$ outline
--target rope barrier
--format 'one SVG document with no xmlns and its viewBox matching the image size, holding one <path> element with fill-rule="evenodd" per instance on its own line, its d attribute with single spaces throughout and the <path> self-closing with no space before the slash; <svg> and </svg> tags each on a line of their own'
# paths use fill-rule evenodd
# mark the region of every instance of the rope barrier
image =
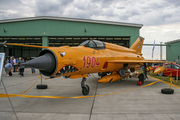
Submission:
<svg viewBox="0 0 180 120">
<path fill-rule="evenodd" d="M 60 99 L 64 98 L 62 99 L 69 98 L 86 98 L 97 97 L 111 95 L 122 93 L 131 91 L 142 88 L 152 85 L 158 82 L 159 81 L 155 81 L 153 82 L 148 84 L 140 87 L 127 90 L 113 93 L 99 95 L 87 96 L 80 96 L 70 97 L 56 96 L 35 96 L 29 95 L 15 94 L 8 94 L 10 98 L 11 97 L 16 97 L 31 98 L 52 98 L 57 99 L 58 97 L 58 99 L 62 98 Z M 3 98 L 7 97 L 7 95 L 2 93 L 0 93 L 0 97 L 4 97 Z"/>
<path fill-rule="evenodd" d="M 33 84 L 31 87 L 24 91 L 25 91 L 19 94 L 18 95 L 21 95 L 25 93 L 33 87 L 36 82 L 39 80 L 39 78 L 42 76 L 42 74 L 40 74 L 36 81 Z M 5 96 L 8 97 L 6 94 L 0 93 L 0 97 L 5 97 Z M 9 96 L 9 97 L 15 97 L 15 95 L 11 95 L 11 96 Z M 10 94 L 7 94 L 10 95 Z M 17 96 L 17 95 L 16 96 Z"/>
<path fill-rule="evenodd" d="M 42 75 L 41 73 L 39 76 L 32 86 L 25 91 L 19 94 L 24 94 L 25 93 L 33 87 L 34 85 L 39 79 Z"/>
<path fill-rule="evenodd" d="M 151 76 L 148 76 L 148 77 L 153 79 L 159 82 L 161 82 L 165 84 L 170 85 L 170 83 L 159 79 Z M 180 87 L 178 85 L 173 84 L 170 86 L 176 87 L 174 88 L 180 89 Z M 168 78 L 168 77 L 167 76 L 167 78 Z"/>
</svg>

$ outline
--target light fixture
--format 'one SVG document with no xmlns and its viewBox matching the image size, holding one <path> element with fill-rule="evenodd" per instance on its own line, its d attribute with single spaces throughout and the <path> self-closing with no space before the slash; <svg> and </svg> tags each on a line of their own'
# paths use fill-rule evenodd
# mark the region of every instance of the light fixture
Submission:
<svg viewBox="0 0 180 120">
<path fill-rule="evenodd" d="M 84 28 L 84 32 L 86 32 L 86 28 Z"/>
<path fill-rule="evenodd" d="M 6 34 L 6 30 L 4 29 L 3 30 Z"/>
</svg>

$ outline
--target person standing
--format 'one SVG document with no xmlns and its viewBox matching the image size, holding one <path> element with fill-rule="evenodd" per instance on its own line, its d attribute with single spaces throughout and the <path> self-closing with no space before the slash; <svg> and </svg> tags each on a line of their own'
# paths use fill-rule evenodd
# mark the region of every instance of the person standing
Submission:
<svg viewBox="0 0 180 120">
<path fill-rule="evenodd" d="M 24 60 L 25 59 L 20 57 L 19 59 L 20 69 L 20 76 L 24 76 L 24 70 L 25 66 L 21 65 L 21 64 L 25 62 Z"/>
<path fill-rule="evenodd" d="M 14 57 L 13 61 L 14 65 L 14 72 L 17 72 L 17 59 Z"/>
<path fill-rule="evenodd" d="M 14 66 L 14 65 L 13 61 L 14 57 L 13 56 L 10 58 L 10 62 L 12 65 L 13 68 Z"/>
<path fill-rule="evenodd" d="M 33 74 L 35 74 L 35 68 L 31 68 L 32 75 Z"/>
<path fill-rule="evenodd" d="M 10 61 L 8 57 L 7 56 L 4 63 L 6 64 L 11 62 Z"/>
<path fill-rule="evenodd" d="M 5 60 L 4 59 L 4 63 L 3 68 L 8 62 L 9 64 L 9 60 L 7 56 Z"/>
<path fill-rule="evenodd" d="M 19 58 L 17 62 L 17 67 L 18 75 L 20 75 L 20 67 L 19 69 L 20 65 L 19 59 L 20 60 Z"/>
<path fill-rule="evenodd" d="M 10 63 L 13 63 L 13 57 L 14 59 L 13 55 L 11 58 L 10 56 Z"/>
<path fill-rule="evenodd" d="M 35 74 L 35 68 L 31 67 L 31 70 L 32 74 Z M 29 59 L 32 60 L 32 59 L 33 58 Z"/>
</svg>

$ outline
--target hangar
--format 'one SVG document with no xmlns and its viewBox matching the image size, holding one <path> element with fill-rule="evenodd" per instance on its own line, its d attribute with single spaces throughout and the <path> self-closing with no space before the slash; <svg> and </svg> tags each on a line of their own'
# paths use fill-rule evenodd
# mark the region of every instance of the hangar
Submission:
<svg viewBox="0 0 180 120">
<path fill-rule="evenodd" d="M 73 46 L 77 46 L 84 41 L 88 39 L 94 39 L 102 41 L 116 44 L 121 45 L 126 47 L 130 47 L 133 43 L 139 36 L 139 31 L 143 24 L 138 24 L 119 22 L 106 21 L 96 20 L 85 19 L 69 18 L 58 17 L 42 16 L 39 17 L 34 17 L 24 18 L 12 19 L 0 20 L 0 42 L 6 41 L 9 43 L 15 43 L 35 45 L 46 46 L 55 46 L 57 47 L 66 45 Z M 6 47 L 0 47 L 0 52 L 5 52 L 6 56 L 11 56 L 20 57 L 18 56 L 27 57 L 37 57 L 42 49 L 36 48 L 31 48 L 16 46 L 10 46 Z"/>
<path fill-rule="evenodd" d="M 180 39 L 171 41 L 165 43 L 166 45 L 166 59 L 169 61 L 173 61 L 178 63 L 179 65 L 180 63 L 180 54 L 179 49 L 180 43 Z"/>
</svg>

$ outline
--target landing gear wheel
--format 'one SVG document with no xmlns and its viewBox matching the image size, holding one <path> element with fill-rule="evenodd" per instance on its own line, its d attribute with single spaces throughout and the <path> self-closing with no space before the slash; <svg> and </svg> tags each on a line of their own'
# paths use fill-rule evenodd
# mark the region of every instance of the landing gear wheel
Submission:
<svg viewBox="0 0 180 120">
<path fill-rule="evenodd" d="M 48 86 L 44 84 L 40 84 L 35 87 L 38 89 L 47 89 Z"/>
<path fill-rule="evenodd" d="M 86 77 L 82 78 L 81 86 L 82 90 L 82 94 L 84 95 L 88 95 L 90 90 L 89 86 L 85 84 L 86 78 L 84 78 Z"/>
<path fill-rule="evenodd" d="M 88 95 L 90 90 L 88 85 L 84 86 L 86 87 L 82 87 L 82 94 L 84 95 Z"/>
<path fill-rule="evenodd" d="M 143 85 L 144 83 L 144 74 L 141 73 L 138 77 L 140 79 L 138 80 L 142 82 Z"/>
<path fill-rule="evenodd" d="M 143 85 L 144 83 L 144 79 L 140 80 L 138 80 L 142 82 Z"/>
<path fill-rule="evenodd" d="M 174 93 L 174 89 L 167 88 L 163 88 L 162 90 L 161 88 L 161 93 L 166 94 L 173 94 Z"/>
<path fill-rule="evenodd" d="M 90 93 L 90 88 L 87 84 L 86 87 Z"/>
</svg>

